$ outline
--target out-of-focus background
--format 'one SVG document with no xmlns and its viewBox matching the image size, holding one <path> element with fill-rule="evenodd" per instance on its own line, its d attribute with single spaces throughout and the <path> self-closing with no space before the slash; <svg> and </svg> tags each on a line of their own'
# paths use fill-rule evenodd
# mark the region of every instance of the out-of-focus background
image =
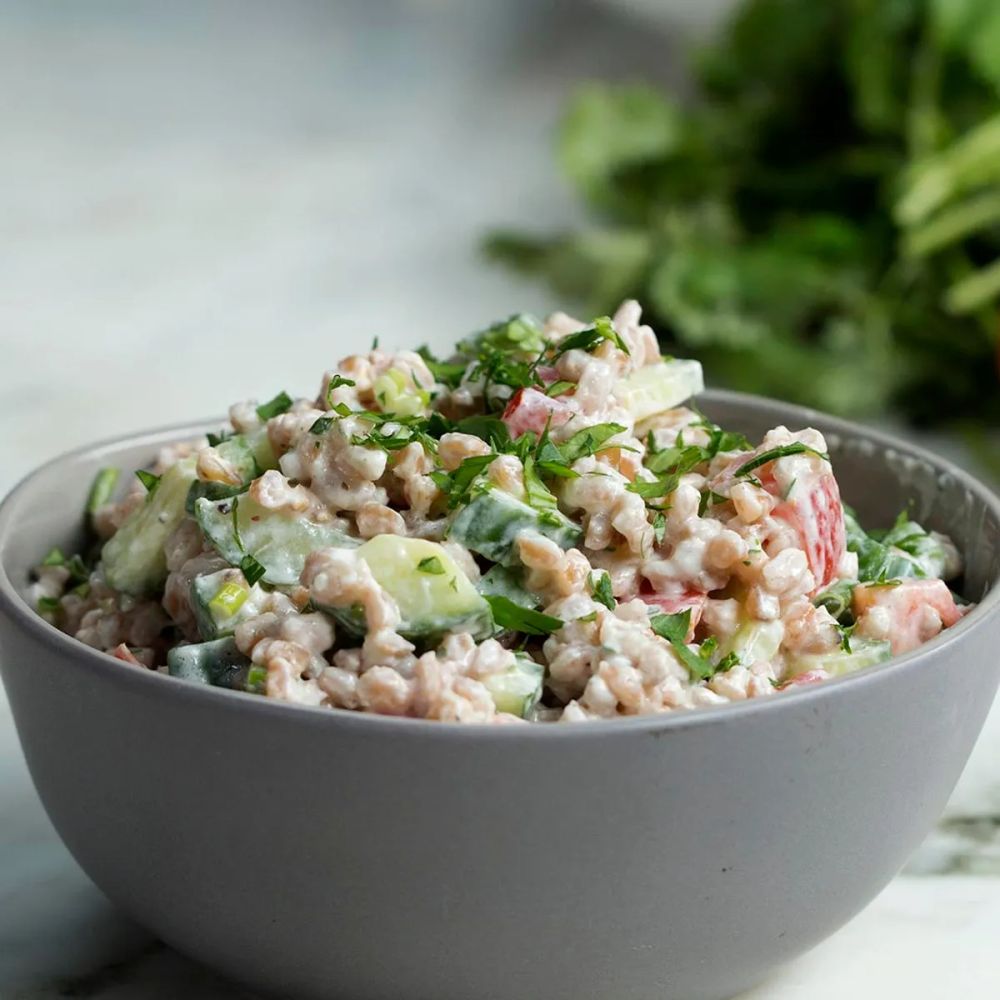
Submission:
<svg viewBox="0 0 1000 1000">
<path fill-rule="evenodd" d="M 986 476 L 997 476 L 1000 375 L 997 364 L 1000 227 L 1000 6 L 991 0 L 674 0 L 552 2 L 467 0 L 214 0 L 207 2 L 6 0 L 0 7 L 0 495 L 39 461 L 89 440 L 223 412 L 236 399 L 315 391 L 325 367 L 371 342 L 444 348 L 458 337 L 517 310 L 605 312 L 624 294 L 647 302 L 668 351 L 703 357 L 709 379 L 840 410 L 914 434 Z M 995 817 L 1000 811 L 1000 716 L 995 714 L 951 807 L 949 824 L 918 864 L 962 867 L 969 842 L 981 869 L 1000 873 Z M 38 810 L 21 772 L 10 809 Z M 720 35 L 720 20 L 731 7 L 744 12 L 737 28 Z M 31 972 L 30 948 L 16 958 Z"/>
</svg>

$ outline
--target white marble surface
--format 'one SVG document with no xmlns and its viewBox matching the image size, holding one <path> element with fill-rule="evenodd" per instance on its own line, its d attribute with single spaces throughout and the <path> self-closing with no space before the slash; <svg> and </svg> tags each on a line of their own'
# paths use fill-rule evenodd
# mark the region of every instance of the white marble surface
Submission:
<svg viewBox="0 0 1000 1000">
<path fill-rule="evenodd" d="M 284 388 L 310 390 L 329 361 L 378 333 L 385 343 L 446 342 L 481 321 L 523 307 L 542 311 L 553 304 L 545 293 L 487 268 L 474 256 L 477 234 L 495 220 L 556 225 L 572 216 L 572 205 L 551 170 L 546 134 L 572 81 L 590 75 L 670 75 L 669 40 L 596 7 L 427 0 L 407 3 L 90 3 L 7 2 L 0 7 L 0 413 L 0 494 L 39 460 L 93 438 L 223 411 L 229 400 Z M 995 712 L 942 825 L 898 879 L 852 924 L 752 995 L 757 1000 L 822 1000 L 841 997 L 984 1000 L 1000 995 L 1000 837 L 1000 712 Z M 45 817 L 24 768 L 6 704 L 0 697 L 0 1000 L 77 996 L 144 1000 L 247 996 L 154 942 L 109 905 L 72 862 Z"/>
</svg>

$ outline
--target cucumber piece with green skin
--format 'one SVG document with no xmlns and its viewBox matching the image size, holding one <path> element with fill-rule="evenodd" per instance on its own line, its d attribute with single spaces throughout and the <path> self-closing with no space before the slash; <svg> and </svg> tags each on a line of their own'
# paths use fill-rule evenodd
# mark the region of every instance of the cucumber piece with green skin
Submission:
<svg viewBox="0 0 1000 1000">
<path fill-rule="evenodd" d="M 731 653 L 737 653 L 742 664 L 749 665 L 757 661 L 772 662 L 779 651 L 784 635 L 784 624 L 780 621 L 766 621 L 750 620 L 738 628 L 730 640 L 724 644 L 720 652 L 723 657 Z"/>
<path fill-rule="evenodd" d="M 249 486 L 264 470 L 258 461 L 256 449 L 248 436 L 236 435 L 216 445 L 216 450 L 222 459 L 231 464 L 241 480 L 239 484 L 230 484 L 198 479 L 191 485 L 186 500 L 185 509 L 188 514 L 194 515 L 197 500 L 204 497 L 210 500 L 219 500 L 229 498 L 245 492 Z M 259 431 L 253 433 L 259 435 Z"/>
<path fill-rule="evenodd" d="M 469 632 L 479 641 L 493 634 L 493 621 L 489 606 L 464 572 L 441 545 L 427 540 L 385 534 L 376 536 L 361 545 L 356 554 L 368 565 L 375 580 L 397 604 L 402 621 L 395 631 L 408 640 L 424 646 L 433 645 L 449 632 Z M 356 606 L 336 607 L 315 604 L 319 609 L 331 615 L 346 631 L 359 636 L 366 632 L 364 611 Z"/>
<path fill-rule="evenodd" d="M 509 670 L 491 675 L 483 679 L 482 683 L 488 689 L 498 711 L 507 713 L 526 719 L 531 718 L 542 696 L 544 676 L 544 667 L 527 656 L 517 655 L 515 663 Z"/>
<path fill-rule="evenodd" d="M 167 658 L 170 675 L 187 681 L 255 693 L 263 693 L 266 680 L 266 672 L 263 668 L 253 666 L 250 659 L 240 652 L 233 638 L 227 637 L 206 642 L 175 647 L 169 650 Z"/>
<path fill-rule="evenodd" d="M 196 479 L 194 455 L 177 462 L 163 473 L 154 492 L 128 516 L 110 540 L 104 545 L 101 558 L 105 580 L 115 590 L 137 597 L 152 596 L 161 590 L 168 576 L 164 547 L 166 540 L 185 516 L 185 503 L 191 484 Z"/>
<path fill-rule="evenodd" d="M 850 641 L 850 652 L 841 648 L 826 653 L 802 654 L 791 660 L 787 671 L 789 679 L 814 670 L 823 670 L 832 676 L 842 676 L 887 661 L 892 655 L 890 640 L 873 640 L 853 637 Z"/>
<path fill-rule="evenodd" d="M 214 639 L 233 634 L 237 625 L 242 621 L 258 613 L 259 599 L 265 595 L 259 586 L 249 587 L 241 571 L 233 567 L 196 577 L 190 583 L 190 600 L 201 636 L 206 639 Z"/>
<path fill-rule="evenodd" d="M 478 495 L 455 515 L 448 530 L 448 537 L 491 561 L 509 566 L 518 565 L 516 537 L 525 531 L 534 531 L 553 541 L 565 550 L 579 543 L 582 536 L 582 530 L 559 511 L 539 511 L 501 490 L 488 489 Z"/>
<path fill-rule="evenodd" d="M 195 503 L 195 517 L 203 532 L 213 546 L 230 565 L 238 567 L 247 555 L 253 556 L 265 569 L 264 581 L 273 585 L 292 585 L 297 584 L 308 554 L 318 549 L 332 547 L 355 547 L 360 543 L 330 523 L 313 521 L 301 515 L 266 509 L 244 495 L 238 497 L 213 501 L 201 497 Z"/>
<path fill-rule="evenodd" d="M 617 382 L 613 391 L 618 402 L 627 409 L 636 423 L 657 414 L 677 407 L 704 389 L 704 379 L 701 365 L 698 361 L 673 359 L 642 367 Z"/>
<path fill-rule="evenodd" d="M 523 586 L 523 573 L 517 568 L 495 565 L 481 577 L 477 587 L 480 593 L 484 595 L 505 597 L 522 607 L 537 609 L 541 604 L 541 599 Z"/>
</svg>

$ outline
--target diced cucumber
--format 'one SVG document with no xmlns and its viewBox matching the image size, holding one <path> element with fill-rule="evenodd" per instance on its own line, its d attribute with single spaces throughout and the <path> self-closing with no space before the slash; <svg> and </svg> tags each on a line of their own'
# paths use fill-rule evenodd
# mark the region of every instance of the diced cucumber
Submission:
<svg viewBox="0 0 1000 1000">
<path fill-rule="evenodd" d="M 517 655 L 515 663 L 509 670 L 486 677 L 482 682 L 488 689 L 498 711 L 507 713 L 526 719 L 531 718 L 542 696 L 544 673 L 544 667 L 527 656 Z"/>
<path fill-rule="evenodd" d="M 195 458 L 191 456 L 176 463 L 164 472 L 154 493 L 140 506 L 133 511 L 103 548 L 101 556 L 105 580 L 114 589 L 133 596 L 147 596 L 157 594 L 168 576 L 164 547 L 166 540 L 185 516 L 185 504 L 188 491 L 195 478 Z"/>
<path fill-rule="evenodd" d="M 578 543 L 582 534 L 581 529 L 559 511 L 539 511 L 501 490 L 489 489 L 477 496 L 456 514 L 449 528 L 448 537 L 490 560 L 509 566 L 516 565 L 518 561 L 515 543 L 517 536 L 526 530 L 534 531 L 554 541 L 564 549 L 568 549 Z"/>
<path fill-rule="evenodd" d="M 202 643 L 175 647 L 169 650 L 167 658 L 170 675 L 187 681 L 262 694 L 266 678 L 266 671 L 260 667 L 254 667 L 248 657 L 241 653 L 231 636 Z"/>
<path fill-rule="evenodd" d="M 492 636 L 493 622 L 489 606 L 460 567 L 440 544 L 422 539 L 385 534 L 376 536 L 363 544 L 356 553 L 367 564 L 377 582 L 397 603 L 402 620 L 396 631 L 409 640 L 432 646 L 448 632 L 469 632 L 478 640 Z M 333 607 L 318 605 L 349 632 L 359 636 L 366 631 L 365 613 L 357 607 Z"/>
<path fill-rule="evenodd" d="M 373 386 L 373 392 L 383 412 L 395 414 L 406 417 L 425 414 L 430 402 L 430 392 L 416 384 L 411 374 L 396 368 L 391 368 L 375 379 Z"/>
<path fill-rule="evenodd" d="M 537 609 L 541 604 L 541 599 L 536 595 L 524 587 L 522 579 L 523 573 L 517 568 L 495 565 L 481 577 L 477 588 L 481 594 L 491 596 L 500 596 L 505 597 L 522 607 Z"/>
<path fill-rule="evenodd" d="M 720 652 L 724 656 L 734 652 L 738 655 L 741 663 L 748 666 L 756 661 L 771 662 L 777 654 L 784 636 L 784 625 L 780 620 L 767 621 L 749 620 L 737 629 L 730 641 L 724 644 Z"/>
<path fill-rule="evenodd" d="M 259 471 L 260 472 L 278 468 L 278 463 L 268 436 L 266 426 L 262 426 L 256 429 L 240 436 L 252 453 Z"/>
<path fill-rule="evenodd" d="M 670 360 L 642 367 L 621 380 L 615 385 L 614 394 L 620 404 L 626 408 L 637 423 L 656 414 L 679 406 L 691 397 L 703 391 L 704 382 L 701 364 L 693 360 Z"/>
<path fill-rule="evenodd" d="M 186 501 L 186 510 L 188 514 L 194 515 L 197 500 L 204 497 L 210 500 L 219 500 L 228 498 L 244 493 L 254 479 L 261 475 L 262 469 L 258 461 L 255 450 L 247 436 L 236 435 L 216 445 L 216 450 L 223 459 L 231 464 L 239 475 L 241 480 L 239 484 L 230 484 L 197 479 L 190 487 Z M 259 436 L 260 431 L 253 433 Z"/>
<path fill-rule="evenodd" d="M 238 569 L 231 568 L 196 577 L 191 581 L 190 590 L 191 603 L 201 636 L 208 640 L 233 634 L 238 623 L 256 613 L 257 602 L 251 598 L 261 594 L 259 587 L 249 587 L 242 573 Z"/>
<path fill-rule="evenodd" d="M 841 648 L 825 653 L 801 654 L 789 662 L 788 677 L 794 677 L 812 670 L 822 669 L 833 676 L 841 676 L 872 666 L 890 659 L 892 654 L 890 641 L 851 638 L 849 652 Z"/>
<path fill-rule="evenodd" d="M 239 566 L 247 555 L 252 555 L 265 569 L 264 581 L 274 585 L 292 585 L 297 583 L 308 555 L 317 549 L 331 547 L 355 547 L 360 543 L 329 523 L 313 521 L 301 515 L 266 509 L 245 495 L 216 501 L 200 498 L 195 505 L 195 516 L 204 534 L 224 559 L 233 566 Z"/>
</svg>

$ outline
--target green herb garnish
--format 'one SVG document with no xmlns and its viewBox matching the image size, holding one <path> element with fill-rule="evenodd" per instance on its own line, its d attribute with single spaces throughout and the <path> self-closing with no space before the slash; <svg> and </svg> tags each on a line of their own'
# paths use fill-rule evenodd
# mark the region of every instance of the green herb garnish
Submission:
<svg viewBox="0 0 1000 1000">
<path fill-rule="evenodd" d="M 327 416 L 321 416 L 315 420 L 308 430 L 310 434 L 319 436 L 325 433 L 336 422 L 336 418 Z"/>
<path fill-rule="evenodd" d="M 271 400 L 256 407 L 256 412 L 261 421 L 265 423 L 271 419 L 289 410 L 293 404 L 292 398 L 283 390 Z"/>
<path fill-rule="evenodd" d="M 251 554 L 245 554 L 240 562 L 240 569 L 244 576 L 248 584 L 252 587 L 266 575 L 267 569 Z"/>
<path fill-rule="evenodd" d="M 696 679 L 706 679 L 716 671 L 712 665 L 689 648 L 685 641 L 690 628 L 691 610 L 687 609 L 674 614 L 657 614 L 650 617 L 650 624 L 654 633 L 667 640 L 682 663 Z"/>
<path fill-rule="evenodd" d="M 613 594 L 611 576 L 605 571 L 597 573 L 590 573 L 589 584 L 593 598 L 610 610 L 615 610 L 616 602 Z"/>
<path fill-rule="evenodd" d="M 825 461 L 829 461 L 829 456 L 801 442 L 793 442 L 766 451 L 752 458 L 740 466 L 733 475 L 738 478 L 744 476 L 762 466 L 781 458 L 801 454 L 810 454 L 820 458 Z"/>
<path fill-rule="evenodd" d="M 445 571 L 443 564 L 438 556 L 430 556 L 420 560 L 417 565 L 417 570 L 420 572 L 433 575 L 443 575 Z"/>
<path fill-rule="evenodd" d="M 502 629 L 508 629 L 528 635 L 547 635 L 560 629 L 564 624 L 563 620 L 517 604 L 508 598 L 501 595 L 485 594 L 484 598 L 490 605 L 496 625 Z"/>
<path fill-rule="evenodd" d="M 140 469 L 135 471 L 135 475 L 147 490 L 147 500 L 151 499 L 159 485 L 161 477 L 149 471 Z"/>
</svg>

